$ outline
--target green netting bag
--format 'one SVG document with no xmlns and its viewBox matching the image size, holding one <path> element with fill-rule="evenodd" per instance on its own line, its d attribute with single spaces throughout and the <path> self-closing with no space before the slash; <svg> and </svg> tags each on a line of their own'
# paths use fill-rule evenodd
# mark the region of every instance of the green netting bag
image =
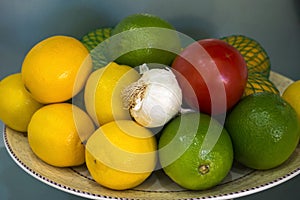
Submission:
<svg viewBox="0 0 300 200">
<path fill-rule="evenodd" d="M 112 28 L 101 28 L 97 29 L 88 33 L 82 37 L 81 41 L 87 48 L 90 51 L 93 63 L 93 68 L 94 70 L 98 69 L 107 65 L 109 61 L 107 60 L 108 56 L 106 55 L 106 51 L 102 51 L 105 49 L 103 49 L 104 47 L 99 48 L 98 44 L 102 43 L 102 45 L 106 45 L 105 44 L 101 42 L 103 42 L 111 36 L 111 34 Z"/>
<path fill-rule="evenodd" d="M 221 39 L 234 47 L 239 51 L 244 58 L 247 64 L 249 74 L 250 73 L 255 73 L 257 72 L 262 74 L 267 78 L 269 77 L 270 71 L 271 66 L 269 57 L 265 50 L 264 49 L 258 42 L 253 39 L 243 35 L 231 35 L 221 38 Z"/>
<path fill-rule="evenodd" d="M 256 73 L 252 73 L 248 74 L 248 78 L 246 86 L 243 95 L 244 97 L 254 93 L 265 92 L 269 92 L 280 95 L 279 94 L 281 93 L 279 91 L 272 81 L 271 81 L 262 74 L 258 72 L 254 72 Z"/>
</svg>

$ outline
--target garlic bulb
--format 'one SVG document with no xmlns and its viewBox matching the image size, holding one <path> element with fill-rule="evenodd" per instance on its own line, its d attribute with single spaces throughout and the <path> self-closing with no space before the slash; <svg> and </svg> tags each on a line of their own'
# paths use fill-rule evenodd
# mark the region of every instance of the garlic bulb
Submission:
<svg viewBox="0 0 300 200">
<path fill-rule="evenodd" d="M 125 108 L 129 109 L 131 115 L 137 122 L 143 126 L 151 128 L 162 126 L 166 123 L 177 114 L 181 111 L 182 97 L 182 92 L 176 79 L 174 74 L 169 68 L 161 69 L 153 69 L 149 70 L 146 64 L 140 65 L 140 69 L 142 76 L 138 81 L 133 83 L 127 87 L 122 91 L 122 97 Z"/>
</svg>

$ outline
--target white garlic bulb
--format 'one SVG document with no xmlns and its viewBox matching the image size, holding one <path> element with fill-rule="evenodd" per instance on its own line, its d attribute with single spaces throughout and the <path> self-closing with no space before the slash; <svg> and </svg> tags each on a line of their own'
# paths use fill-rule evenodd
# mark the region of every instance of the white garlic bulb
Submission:
<svg viewBox="0 0 300 200">
<path fill-rule="evenodd" d="M 180 87 L 173 72 L 169 68 L 161 69 L 153 69 L 149 70 L 146 64 L 143 64 L 140 69 L 142 76 L 138 81 L 133 83 L 126 88 L 122 92 L 123 102 L 125 107 L 129 110 L 131 115 L 137 122 L 143 126 L 151 128 L 162 126 L 179 113 L 181 109 L 182 99 L 182 92 Z"/>
</svg>

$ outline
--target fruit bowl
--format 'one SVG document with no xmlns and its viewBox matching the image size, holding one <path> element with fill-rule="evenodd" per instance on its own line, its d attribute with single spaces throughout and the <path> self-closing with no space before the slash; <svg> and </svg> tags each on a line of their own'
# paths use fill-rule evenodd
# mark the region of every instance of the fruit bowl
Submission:
<svg viewBox="0 0 300 200">
<path fill-rule="evenodd" d="M 29 146 L 26 133 L 17 132 L 5 126 L 4 131 L 4 141 L 6 149 L 14 161 L 26 172 L 37 179 L 53 187 L 68 193 L 91 199 L 113 199 L 117 198 L 122 199 L 230 199 L 244 196 L 262 191 L 282 183 L 296 176 L 300 173 L 300 143 L 288 160 L 278 167 L 270 170 L 263 171 L 250 169 L 235 163 L 226 178 L 218 185 L 212 189 L 201 191 L 190 191 L 180 187 L 173 182 L 160 170 L 156 171 L 141 185 L 133 189 L 122 191 L 116 191 L 104 188 L 94 181 L 90 175 L 85 165 L 77 167 L 65 168 L 59 168 L 48 165 L 35 156 Z M 270 78 L 281 92 L 293 81 L 275 72 L 271 72 Z"/>
</svg>

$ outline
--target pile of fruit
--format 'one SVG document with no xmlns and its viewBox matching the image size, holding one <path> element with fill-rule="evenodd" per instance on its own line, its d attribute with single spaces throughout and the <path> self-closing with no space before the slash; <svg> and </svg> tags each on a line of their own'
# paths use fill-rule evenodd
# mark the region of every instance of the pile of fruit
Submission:
<svg viewBox="0 0 300 200">
<path fill-rule="evenodd" d="M 281 96 L 276 87 L 269 79 L 271 65 L 269 57 L 261 45 L 255 40 L 243 35 L 232 35 L 217 39 L 212 38 L 186 42 L 182 34 L 176 31 L 172 25 L 159 17 L 147 14 L 135 14 L 124 18 L 113 28 L 101 28 L 90 32 L 79 40 L 69 36 L 52 36 L 37 43 L 25 56 L 20 73 L 9 75 L 0 81 L 0 119 L 10 128 L 20 132 L 27 132 L 29 145 L 36 156 L 50 165 L 57 167 L 71 167 L 85 164 L 94 180 L 105 187 L 117 190 L 123 190 L 135 187 L 144 182 L 153 171 L 162 169 L 164 173 L 180 186 L 190 190 L 203 190 L 216 186 L 226 177 L 235 161 L 253 169 L 266 170 L 279 166 L 289 158 L 298 145 L 300 134 L 300 81 L 292 83 Z"/>
</svg>

